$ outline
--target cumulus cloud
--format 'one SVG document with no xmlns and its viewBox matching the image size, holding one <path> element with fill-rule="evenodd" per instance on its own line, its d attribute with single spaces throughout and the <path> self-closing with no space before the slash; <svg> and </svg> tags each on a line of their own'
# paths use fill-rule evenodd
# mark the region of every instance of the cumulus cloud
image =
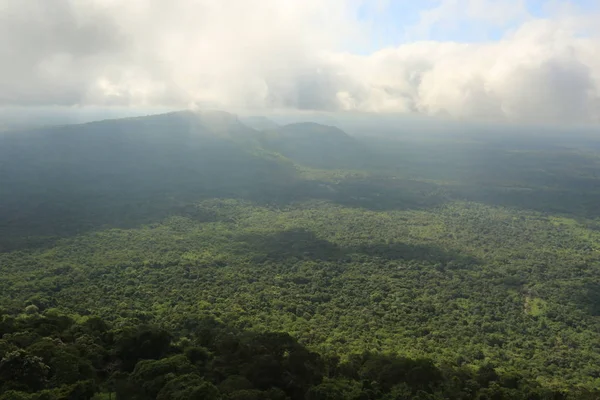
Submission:
<svg viewBox="0 0 600 400">
<path fill-rule="evenodd" d="M 599 97 L 600 93 L 600 43 L 594 38 L 584 38 L 557 23 L 546 20 L 536 20 L 525 23 L 517 30 L 498 42 L 479 44 L 420 42 L 381 51 L 367 57 L 344 56 L 335 61 L 342 66 L 348 66 L 354 81 L 363 83 L 355 92 L 350 91 L 343 94 L 342 103 L 346 109 L 363 109 L 369 111 L 416 111 L 429 114 L 446 114 L 461 118 L 485 118 L 530 121 L 562 121 L 567 122 L 600 121 Z"/>
<path fill-rule="evenodd" d="M 308 90 L 318 82 L 318 75 L 307 76 L 320 68 L 319 59 L 322 52 L 333 49 L 346 38 L 351 39 L 358 31 L 351 14 L 359 2 L 352 0 L 332 0 L 325 2 L 318 0 L 263 0 L 256 2 L 241 0 L 78 0 L 0 0 L 0 56 L 7 62 L 0 63 L 0 102 L 4 104 L 113 104 L 118 105 L 179 104 L 210 102 L 242 106 L 257 103 L 281 102 L 285 105 L 304 104 L 315 98 L 321 105 L 328 102 Z"/>
<path fill-rule="evenodd" d="M 459 118 L 478 118 L 523 121 L 600 122 L 600 45 L 597 15 L 585 15 L 556 4 L 557 16 L 539 20 L 528 15 L 521 1 L 473 0 L 444 0 L 435 8 L 422 12 L 418 24 L 406 28 L 409 36 L 417 31 L 422 38 L 433 25 L 454 23 L 466 18 L 501 27 L 518 20 L 518 25 L 497 41 L 466 43 L 421 40 L 367 54 L 353 54 L 353 43 L 369 38 L 369 24 L 356 18 L 359 10 L 370 6 L 379 13 L 390 1 L 374 0 L 263 0 L 256 2 L 242 0 L 65 0 L 0 0 L 0 57 L 6 62 L 0 63 L 0 106 L 29 105 L 161 106 L 178 107 L 197 106 L 256 109 L 300 109 L 441 114 Z"/>
</svg>

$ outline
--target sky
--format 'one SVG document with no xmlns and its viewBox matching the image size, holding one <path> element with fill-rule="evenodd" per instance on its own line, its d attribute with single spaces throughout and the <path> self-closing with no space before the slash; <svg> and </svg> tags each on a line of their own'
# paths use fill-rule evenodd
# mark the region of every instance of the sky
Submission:
<svg viewBox="0 0 600 400">
<path fill-rule="evenodd" d="M 367 52 L 377 51 L 383 47 L 396 46 L 418 40 L 453 41 L 469 43 L 479 43 L 500 40 L 511 30 L 517 29 L 523 23 L 532 19 L 551 19 L 557 17 L 565 9 L 570 9 L 570 13 L 579 13 L 598 12 L 600 3 L 596 0 L 575 0 L 567 2 L 536 0 L 515 1 L 511 0 L 481 1 L 399 0 L 378 1 L 371 2 L 375 7 L 370 6 L 366 1 L 358 8 L 357 19 L 367 21 L 375 27 L 375 31 L 365 48 L 356 50 Z"/>
<path fill-rule="evenodd" d="M 111 107 L 126 109 L 159 108 L 212 108 L 266 112 L 270 110 L 303 110 L 411 114 L 448 117 L 458 120 L 484 120 L 525 123 L 600 124 L 600 0 L 261 0 L 0 0 L 0 112 L 13 109 Z"/>
</svg>

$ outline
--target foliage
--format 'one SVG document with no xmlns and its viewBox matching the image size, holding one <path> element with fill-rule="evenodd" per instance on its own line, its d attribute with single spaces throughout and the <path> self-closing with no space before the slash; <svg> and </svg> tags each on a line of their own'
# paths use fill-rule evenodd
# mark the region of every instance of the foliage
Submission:
<svg viewBox="0 0 600 400">
<path fill-rule="evenodd" d="M 456 366 L 437 367 L 429 360 L 416 360 L 391 355 L 368 353 L 351 355 L 347 360 L 329 359 L 310 351 L 286 334 L 245 332 L 211 321 L 196 321 L 203 328 L 178 341 L 181 345 L 171 342 L 166 353 L 160 342 L 148 342 L 149 349 L 157 345 L 157 350 L 146 352 L 143 360 L 136 352 L 122 353 L 120 341 L 138 342 L 142 336 L 163 337 L 165 332 L 158 328 L 130 325 L 97 330 L 90 329 L 89 318 L 69 324 L 45 337 L 40 325 L 48 321 L 44 315 L 14 317 L 10 334 L 29 333 L 38 337 L 28 348 L 37 350 L 43 357 L 31 356 L 25 348 L 2 354 L 0 396 L 4 400 L 80 399 L 187 400 L 197 399 L 216 400 L 236 400 L 269 399 L 274 400 L 399 399 L 471 399 L 592 398 L 600 393 L 591 391 L 552 392 L 518 375 L 503 375 L 489 365 L 474 370 Z M 95 355 L 81 350 L 80 339 L 84 337 L 97 345 L 101 362 L 84 373 L 77 366 L 94 364 Z M 63 353 L 74 355 L 62 360 L 61 371 L 46 367 L 44 363 L 51 363 L 54 355 Z M 66 384 L 52 378 L 68 370 L 72 383 Z M 207 356 L 197 359 L 198 348 Z M 133 372 L 127 367 L 135 362 Z M 96 317 L 93 326 L 100 326 Z M 199 347 L 201 342 L 208 347 Z"/>
</svg>

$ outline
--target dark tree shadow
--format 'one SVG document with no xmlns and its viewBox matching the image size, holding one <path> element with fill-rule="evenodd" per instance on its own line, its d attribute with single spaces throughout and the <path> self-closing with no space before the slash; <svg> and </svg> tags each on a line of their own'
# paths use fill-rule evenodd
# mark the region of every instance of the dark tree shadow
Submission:
<svg viewBox="0 0 600 400">
<path fill-rule="evenodd" d="M 347 252 L 382 258 L 390 260 L 421 261 L 425 262 L 447 264 L 451 263 L 455 267 L 466 267 L 479 264 L 480 262 L 477 258 L 457 251 L 446 250 L 434 245 L 412 244 L 397 242 L 388 244 L 376 244 L 353 247 L 346 249 Z"/>
<path fill-rule="evenodd" d="M 451 188 L 451 195 L 454 199 L 473 201 L 497 207 L 504 207 L 522 210 L 528 210 L 551 215 L 565 215 L 578 218 L 587 218 L 592 219 L 600 217 L 600 209 L 598 205 L 600 201 L 600 191 L 593 189 L 591 183 L 588 189 L 542 188 L 513 188 L 482 186 L 458 186 Z"/>
<path fill-rule="evenodd" d="M 583 292 L 579 295 L 577 299 L 580 307 L 584 310 L 591 315 L 596 317 L 600 315 L 600 282 L 590 282 L 585 284 L 583 288 Z"/>
<path fill-rule="evenodd" d="M 253 234 L 239 235 L 234 242 L 242 242 L 241 246 L 237 249 L 239 253 L 248 254 L 253 254 L 255 261 L 284 261 L 292 258 L 319 261 L 335 261 L 346 260 L 353 255 L 361 255 L 392 260 L 418 261 L 446 265 L 450 264 L 455 268 L 463 268 L 478 264 L 479 260 L 474 257 L 455 251 L 449 251 L 434 245 L 410 244 L 397 242 L 388 244 L 384 243 L 359 246 L 343 247 L 318 237 L 311 231 L 302 228 L 298 228 L 267 235 Z"/>
<path fill-rule="evenodd" d="M 284 183 L 263 188 L 263 190 L 248 193 L 246 198 L 259 204 L 264 205 L 288 206 L 295 203 L 310 200 L 324 200 L 347 207 L 378 211 L 421 209 L 429 209 L 438 207 L 452 200 L 440 185 L 407 179 L 383 178 L 374 178 L 356 179 L 352 178 L 333 183 L 324 181 L 295 179 Z"/>
<path fill-rule="evenodd" d="M 249 252 L 255 255 L 255 258 L 260 259 L 276 261 L 280 261 L 292 258 L 316 260 L 322 261 L 339 259 L 343 254 L 342 248 L 326 240 L 318 238 L 314 233 L 308 230 L 299 228 L 290 230 L 283 231 L 268 235 L 239 235 L 235 240 L 244 244 L 237 250 L 241 252 Z"/>
<path fill-rule="evenodd" d="M 348 207 L 361 208 L 376 211 L 405 210 L 414 209 L 429 209 L 441 206 L 451 200 L 439 185 L 407 179 L 383 178 L 371 178 L 367 179 L 343 181 L 335 186 L 333 192 L 329 194 L 329 199 L 338 204 Z"/>
</svg>

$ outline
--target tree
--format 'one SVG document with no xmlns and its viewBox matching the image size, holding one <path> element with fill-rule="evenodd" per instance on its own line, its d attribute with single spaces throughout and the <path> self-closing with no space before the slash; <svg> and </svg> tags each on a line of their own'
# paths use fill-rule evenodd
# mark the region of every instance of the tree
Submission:
<svg viewBox="0 0 600 400">
<path fill-rule="evenodd" d="M 195 400 L 199 399 L 208 400 L 219 400 L 222 398 L 220 392 L 213 384 L 202 379 L 199 375 L 193 373 L 177 377 L 168 381 L 158 394 L 155 400 Z"/>
<path fill-rule="evenodd" d="M 43 389 L 47 382 L 47 377 L 50 369 L 48 365 L 44 364 L 42 358 L 29 354 L 26 350 L 19 349 L 5 355 L 0 362 L 0 380 L 3 390 L 15 389 L 26 391 L 34 391 Z"/>
</svg>

